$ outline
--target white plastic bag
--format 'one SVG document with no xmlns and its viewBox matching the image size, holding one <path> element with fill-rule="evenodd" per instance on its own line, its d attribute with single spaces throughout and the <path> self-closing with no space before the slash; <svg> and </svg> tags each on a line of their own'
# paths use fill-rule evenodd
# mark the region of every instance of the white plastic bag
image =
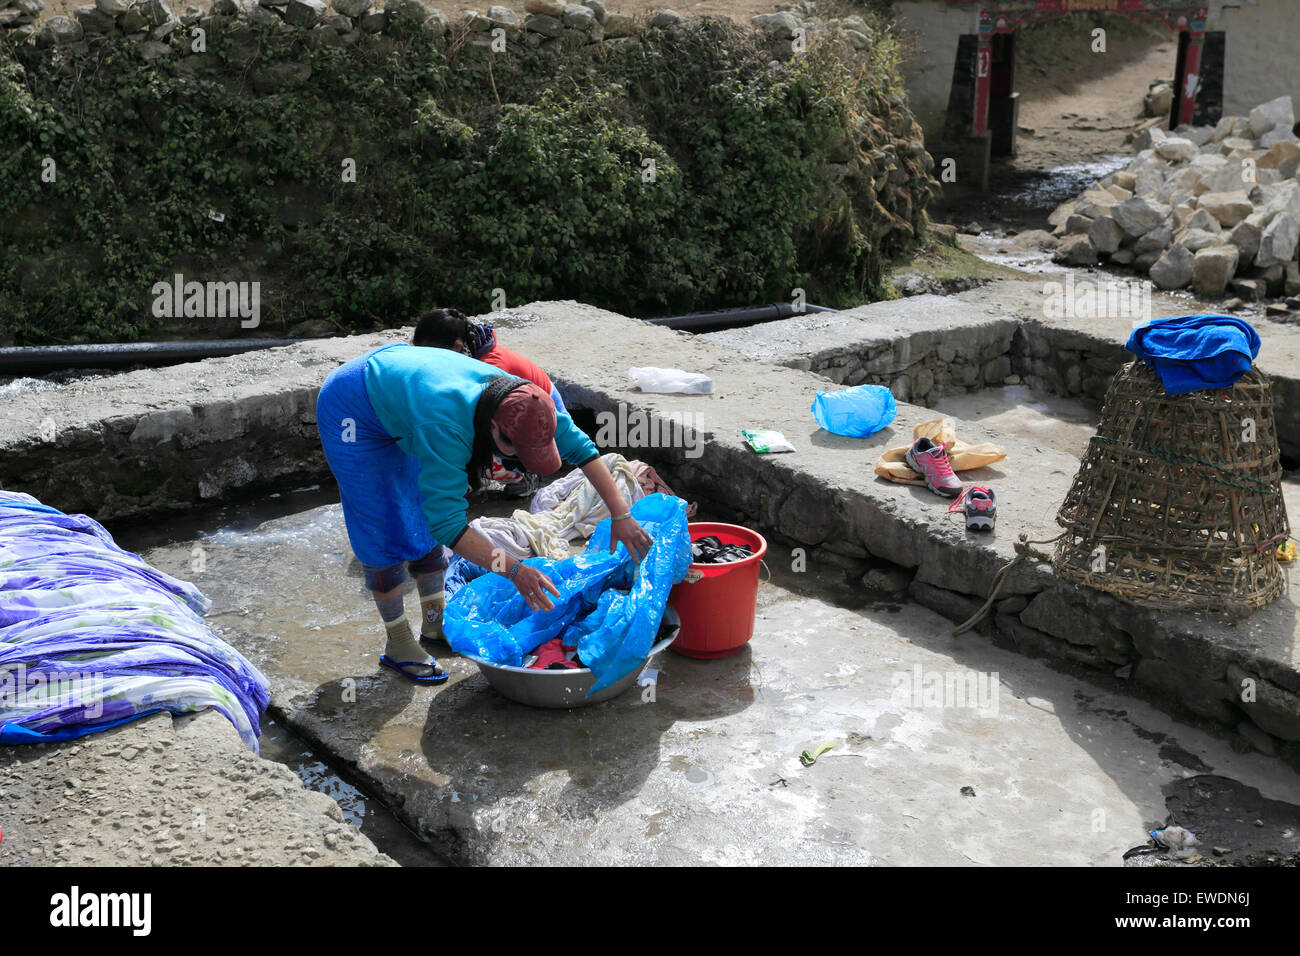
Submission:
<svg viewBox="0 0 1300 956">
<path fill-rule="evenodd" d="M 708 376 L 676 369 L 665 369 L 653 367 L 632 367 L 628 373 L 631 384 L 643 392 L 658 393 L 713 394 L 713 382 Z"/>
</svg>

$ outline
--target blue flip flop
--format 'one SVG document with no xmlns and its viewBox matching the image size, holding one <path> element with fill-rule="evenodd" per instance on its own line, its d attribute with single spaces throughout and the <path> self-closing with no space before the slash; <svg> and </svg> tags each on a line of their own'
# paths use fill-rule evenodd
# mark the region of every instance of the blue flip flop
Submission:
<svg viewBox="0 0 1300 956">
<path fill-rule="evenodd" d="M 449 674 L 441 670 L 436 661 L 426 662 L 409 661 L 405 662 L 397 662 L 385 654 L 379 658 L 381 665 L 396 671 L 413 682 L 428 685 L 436 685 L 444 683 L 449 679 Z M 420 676 L 409 672 L 405 668 L 414 666 L 430 666 L 434 667 L 434 673 L 427 676 Z"/>
</svg>

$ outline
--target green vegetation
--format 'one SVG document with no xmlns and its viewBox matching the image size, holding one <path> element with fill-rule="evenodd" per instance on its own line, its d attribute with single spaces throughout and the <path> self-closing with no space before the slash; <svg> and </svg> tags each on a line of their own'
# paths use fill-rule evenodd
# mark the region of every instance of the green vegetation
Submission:
<svg viewBox="0 0 1300 956">
<path fill-rule="evenodd" d="M 0 50 L 0 338 L 23 344 L 131 339 L 151 335 L 205 336 L 210 330 L 165 325 L 151 314 L 152 286 L 179 273 L 200 281 L 261 281 L 262 334 L 279 335 L 305 319 L 326 319 L 343 331 L 391 327 L 436 304 L 487 312 L 495 288 L 514 306 L 536 299 L 574 298 L 636 316 L 787 299 L 799 287 L 811 301 L 843 306 L 881 295 L 882 264 L 913 241 L 933 187 L 899 91 L 896 45 L 883 25 L 869 58 L 852 64 L 813 50 L 774 71 L 750 35 L 722 21 L 700 21 L 674 36 L 655 31 L 636 41 L 548 53 L 514 42 L 509 53 L 490 56 L 453 34 L 450 44 L 420 35 L 348 46 L 316 46 L 303 33 L 236 25 L 209 36 L 208 51 L 147 63 L 122 39 L 84 51 Z M 41 180 L 46 157 L 55 163 L 55 182 Z"/>
</svg>

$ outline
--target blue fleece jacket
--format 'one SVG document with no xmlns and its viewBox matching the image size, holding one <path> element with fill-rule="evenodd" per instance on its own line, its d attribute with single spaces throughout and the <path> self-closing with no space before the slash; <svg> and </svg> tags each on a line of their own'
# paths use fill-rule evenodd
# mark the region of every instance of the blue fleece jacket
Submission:
<svg viewBox="0 0 1300 956">
<path fill-rule="evenodd" d="M 504 374 L 500 369 L 450 350 L 397 344 L 374 352 L 365 365 L 365 383 L 368 396 L 380 422 L 403 450 L 420 461 L 420 488 L 423 510 L 436 540 L 453 545 L 467 526 L 464 497 L 467 490 L 466 466 L 472 454 L 475 406 L 486 380 Z M 595 446 L 567 414 L 558 414 L 555 440 L 562 459 L 571 464 L 582 464 L 599 455 Z"/>
</svg>

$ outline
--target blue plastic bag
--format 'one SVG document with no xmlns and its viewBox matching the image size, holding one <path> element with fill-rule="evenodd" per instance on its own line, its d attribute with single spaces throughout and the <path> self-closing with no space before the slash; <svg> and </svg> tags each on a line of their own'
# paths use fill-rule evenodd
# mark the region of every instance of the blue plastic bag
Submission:
<svg viewBox="0 0 1300 956">
<path fill-rule="evenodd" d="M 814 418 L 821 427 L 834 434 L 860 438 L 870 436 L 891 423 L 897 414 L 897 405 L 891 391 L 883 386 L 871 385 L 862 385 L 843 390 L 831 392 L 818 392 L 811 407 Z"/>
<path fill-rule="evenodd" d="M 595 693 L 626 676 L 644 663 L 659 629 L 670 589 L 687 574 L 692 557 L 684 500 L 656 493 L 637 502 L 630 511 L 654 541 L 640 566 L 621 544 L 615 554 L 609 554 L 610 518 L 598 525 L 582 554 L 560 561 L 536 557 L 524 562 L 546 573 L 561 594 L 549 595 L 555 607 L 547 612 L 532 612 L 511 581 L 493 572 L 463 584 L 446 606 L 442 629 L 453 650 L 465 656 L 501 665 L 522 666 L 524 657 L 540 645 L 563 634 L 566 644 L 577 644 L 579 658 L 598 678 L 589 693 Z"/>
</svg>

